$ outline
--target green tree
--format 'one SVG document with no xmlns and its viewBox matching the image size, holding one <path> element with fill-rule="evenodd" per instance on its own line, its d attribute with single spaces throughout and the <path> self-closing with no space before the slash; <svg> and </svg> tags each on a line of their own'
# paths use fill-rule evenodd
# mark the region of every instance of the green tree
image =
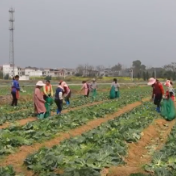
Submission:
<svg viewBox="0 0 176 176">
<path fill-rule="evenodd" d="M 9 74 L 6 74 L 4 77 L 5 80 L 8 80 L 9 78 Z"/>
<path fill-rule="evenodd" d="M 146 81 L 146 72 L 144 70 L 143 75 L 143 80 Z"/>
<path fill-rule="evenodd" d="M 47 76 L 46 75 L 45 80 L 49 80 L 49 81 L 53 78 L 51 76 Z"/>
<path fill-rule="evenodd" d="M 112 67 L 111 70 L 114 71 L 118 71 L 122 70 L 122 66 L 119 62 L 118 64 Z"/>
<path fill-rule="evenodd" d="M 3 73 L 4 72 L 0 71 L 0 79 L 3 79 Z"/>
<path fill-rule="evenodd" d="M 141 76 L 140 72 L 138 72 L 137 77 L 139 80 L 141 77 Z"/>
<path fill-rule="evenodd" d="M 149 77 L 149 74 L 147 70 L 146 74 L 146 78 L 148 81 Z"/>
<path fill-rule="evenodd" d="M 140 69 L 143 71 L 146 70 L 146 66 L 145 65 L 141 65 Z"/>
<path fill-rule="evenodd" d="M 173 77 L 172 77 L 175 82 L 176 79 L 176 72 L 173 72 Z"/>
<path fill-rule="evenodd" d="M 137 61 L 133 61 L 133 67 L 136 68 L 140 69 L 141 67 L 141 61 L 139 60 L 135 60 Z"/>
<path fill-rule="evenodd" d="M 133 68 L 134 77 L 139 77 L 139 74 L 141 78 L 141 72 L 145 71 L 146 70 L 146 66 L 142 64 L 140 60 L 136 60 L 132 62 L 134 63 L 132 64 Z"/>
<path fill-rule="evenodd" d="M 152 76 L 154 79 L 155 75 L 154 70 L 152 73 Z"/>
</svg>

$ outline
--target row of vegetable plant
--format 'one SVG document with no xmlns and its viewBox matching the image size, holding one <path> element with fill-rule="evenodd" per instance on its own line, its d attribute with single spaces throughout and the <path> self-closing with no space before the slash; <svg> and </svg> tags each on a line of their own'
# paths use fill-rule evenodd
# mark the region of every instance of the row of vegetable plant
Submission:
<svg viewBox="0 0 176 176">
<path fill-rule="evenodd" d="M 63 170 L 65 174 L 60 174 L 62 175 L 75 176 L 84 170 L 91 171 L 95 175 L 99 173 L 102 168 L 107 167 L 114 165 L 124 164 L 123 156 L 127 155 L 127 147 L 126 143 L 135 142 L 139 140 L 141 136 L 141 132 L 155 119 L 160 116 L 154 111 L 152 111 L 153 105 L 148 102 L 141 106 L 136 108 L 130 112 L 126 113 L 119 117 L 114 120 L 109 121 L 94 129 L 77 137 L 72 138 L 64 141 L 59 145 L 55 146 L 51 148 L 42 148 L 37 152 L 33 154 L 28 156 L 24 162 L 28 169 L 31 169 L 35 172 L 40 173 L 40 175 L 48 175 L 55 174 L 50 172 L 57 170 L 55 169 Z"/>
<path fill-rule="evenodd" d="M 14 111 L 22 110 L 23 109 L 27 109 L 33 107 L 33 105 L 32 101 L 24 102 L 20 102 L 20 100 L 18 106 L 10 106 L 6 104 L 7 105 L 1 105 L 0 108 L 0 112 L 2 113 L 6 113 Z M 142 91 L 149 90 L 148 87 L 144 87 L 140 88 L 141 87 L 137 87 L 135 88 L 131 89 L 133 90 L 129 89 L 122 89 L 122 93 L 128 91 L 128 92 L 131 91 L 137 91 L 142 89 Z M 98 93 L 98 95 L 95 100 L 100 98 L 99 97 L 99 96 L 101 97 L 102 95 L 106 95 L 106 97 L 105 96 L 101 98 L 109 98 L 108 97 L 108 96 L 106 92 L 102 93 Z M 79 99 L 83 99 L 83 97 L 84 96 L 79 95 L 75 96 Z M 87 98 L 86 100 L 88 101 L 92 101 L 92 100 L 91 96 L 90 98 Z M 72 102 L 74 102 L 74 97 L 73 100 Z M 85 101 L 85 97 L 84 99 Z M 72 101 L 72 98 L 71 99 Z"/>
<path fill-rule="evenodd" d="M 13 166 L 7 166 L 5 167 L 0 167 L 0 176 L 16 176 L 16 174 L 13 168 Z M 21 176 L 21 175 L 22 174 L 18 175 Z"/>
<path fill-rule="evenodd" d="M 24 119 L 30 116 L 30 117 L 34 116 L 33 108 L 34 110 L 33 104 L 31 101 L 30 104 L 28 103 L 22 106 L 22 105 L 20 106 L 16 109 L 17 111 L 12 113 L 9 111 L 8 113 L 7 110 L 9 106 L 5 108 L 4 109 L 5 113 L 1 112 L 0 117 L 0 125 L 8 121 L 8 122 L 12 122 L 17 120 Z M 70 106 L 64 105 L 63 108 L 64 109 L 72 108 L 87 104 L 93 102 L 91 98 L 82 98 L 78 100 L 73 100 Z M 108 96 L 107 97 L 107 93 L 103 93 L 99 95 L 95 101 L 96 102 L 104 100 L 106 100 Z M 56 108 L 54 103 L 51 107 L 51 111 L 52 110 L 54 111 Z M 18 111 L 20 109 L 18 108 L 24 108 L 25 110 Z M 1 109 L 3 109 L 2 106 Z"/>
<path fill-rule="evenodd" d="M 152 162 L 144 167 L 147 172 L 155 173 L 151 175 L 160 176 L 175 176 L 176 174 L 176 123 L 172 130 L 165 145 L 160 151 L 156 151 L 153 156 Z"/>
<path fill-rule="evenodd" d="M 134 142 L 138 141 L 141 136 L 141 132 L 155 119 L 160 116 L 154 111 L 152 111 L 154 105 L 148 102 L 141 106 L 134 109 L 128 113 L 126 113 L 115 119 L 103 124 L 95 129 L 83 134 L 80 136 L 65 140 L 59 145 L 57 145 L 51 148 L 42 148 L 37 152 L 33 154 L 28 156 L 24 162 L 28 169 L 30 169 L 37 173 L 47 176 L 54 174 L 52 171 L 59 170 L 64 171 L 64 174 L 60 174 L 62 175 L 75 176 L 87 168 L 87 172 L 91 171 L 94 176 L 99 173 L 102 168 L 111 166 L 115 165 L 124 164 L 123 156 L 127 155 L 127 143 Z"/>
<path fill-rule="evenodd" d="M 11 113 L 7 113 L 6 110 L 4 114 L 2 110 L 1 112 L 0 117 L 0 125 L 1 125 L 7 122 L 13 122 L 17 120 L 24 119 L 30 116 L 30 117 L 34 116 L 33 109 L 33 102 L 25 104 L 22 106 L 20 106 L 22 110 L 22 107 L 28 108 L 24 111 L 15 112 Z M 106 100 L 108 99 L 108 97 L 107 93 L 100 93 L 94 101 L 90 96 L 90 98 L 86 98 L 82 97 L 81 99 L 77 100 L 73 100 L 70 106 L 64 105 L 63 109 L 73 108 L 76 107 L 90 103 L 95 102 Z M 141 90 L 141 94 L 137 94 L 138 90 L 136 89 L 132 91 L 128 90 L 122 91 L 122 95 L 120 96 L 128 95 L 126 94 L 131 95 L 132 93 L 139 97 L 140 96 L 145 97 L 147 95 L 148 91 L 145 89 L 144 88 L 142 92 Z M 55 111 L 55 105 L 54 103 L 51 107 L 51 110 Z M 3 109 L 8 110 L 7 109 L 7 107 Z M 1 111 L 3 108 L 1 106 Z"/>
<path fill-rule="evenodd" d="M 38 152 L 34 154 L 29 156 L 25 161 L 29 169 L 33 169 L 34 171 L 40 173 L 39 176 L 91 176 L 100 176 L 100 172 L 101 168 L 124 163 L 121 157 L 126 154 L 127 144 L 123 141 L 129 142 L 133 142 L 137 141 L 140 137 L 141 132 L 158 114 L 151 114 L 151 106 L 149 103 L 145 103 L 145 105 L 137 108 L 130 112 L 125 114 L 118 118 L 102 125 L 96 129 L 84 134 L 80 137 L 76 137 L 72 139 L 64 141 L 61 145 L 55 146 L 51 149 L 43 148 Z M 5 167 L 0 167 L 0 175 L 4 175 L 15 176 L 16 174 L 11 166 L 7 166 Z M 59 167 L 61 170 L 65 170 L 63 174 L 57 174 L 57 172 L 51 172 Z M 143 174 L 132 174 L 129 176 L 143 176 Z M 135 122 L 139 122 L 136 124 Z M 129 140 L 128 135 L 130 138 Z"/>
<path fill-rule="evenodd" d="M 126 94 L 123 98 L 106 102 L 96 105 L 92 107 L 89 107 L 74 111 L 71 111 L 66 114 L 64 114 L 60 116 L 57 115 L 51 118 L 46 119 L 38 121 L 30 122 L 23 126 L 12 126 L 8 128 L 0 130 L 0 154 L 1 156 L 14 152 L 14 148 L 18 147 L 22 145 L 30 145 L 36 142 L 53 138 L 56 134 L 58 135 L 62 132 L 67 130 L 72 129 L 84 124 L 89 121 L 93 119 L 103 117 L 108 114 L 112 113 L 118 110 L 118 108 L 125 106 L 130 103 L 132 103 L 141 99 L 141 97 L 136 95 L 137 93 L 130 96 Z"/>
</svg>

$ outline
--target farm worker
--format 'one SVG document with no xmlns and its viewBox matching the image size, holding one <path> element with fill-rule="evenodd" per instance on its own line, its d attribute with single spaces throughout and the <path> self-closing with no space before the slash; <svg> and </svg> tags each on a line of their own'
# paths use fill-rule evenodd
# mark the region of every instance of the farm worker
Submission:
<svg viewBox="0 0 176 176">
<path fill-rule="evenodd" d="M 60 81 L 60 83 L 64 90 L 63 94 L 65 98 L 65 101 L 67 105 L 71 105 L 70 104 L 71 90 L 70 89 L 66 82 L 62 81 Z"/>
<path fill-rule="evenodd" d="M 64 89 L 61 85 L 61 84 L 60 82 L 57 88 L 56 87 L 55 98 L 55 102 L 57 106 L 57 111 L 56 112 L 57 114 L 61 114 L 63 103 L 63 95 Z"/>
<path fill-rule="evenodd" d="M 119 92 L 120 86 L 118 83 L 116 78 L 114 78 L 112 84 L 111 83 L 110 97 L 111 99 L 118 98 L 119 98 L 120 94 Z"/>
<path fill-rule="evenodd" d="M 44 87 L 43 85 L 44 99 L 48 97 L 53 97 L 54 93 L 53 95 L 53 89 L 51 84 L 49 80 L 46 80 L 46 83 Z"/>
<path fill-rule="evenodd" d="M 167 89 L 165 97 L 163 97 L 163 102 L 161 104 L 161 114 L 165 119 L 171 121 L 169 120 L 173 120 L 176 116 L 176 112 L 174 102 L 174 90 L 172 84 L 173 83 L 169 80 L 167 80 L 164 85 L 168 88 Z"/>
<path fill-rule="evenodd" d="M 152 101 L 154 101 L 154 104 L 157 105 L 156 111 L 160 113 L 160 105 L 162 98 L 164 94 L 164 90 L 162 85 L 159 81 L 159 80 L 152 78 L 150 78 L 148 82 L 148 85 L 152 86 L 153 90 L 152 95 Z"/>
<path fill-rule="evenodd" d="M 86 81 L 82 81 L 82 85 L 81 92 L 83 89 L 84 93 L 84 97 L 88 97 L 89 95 L 89 86 Z"/>
<path fill-rule="evenodd" d="M 167 87 L 166 96 L 167 98 L 171 98 L 174 102 L 175 96 L 175 91 L 174 90 L 172 81 L 168 80 L 163 84 Z"/>
<path fill-rule="evenodd" d="M 97 94 L 97 89 L 98 87 L 95 79 L 96 78 L 92 79 L 92 83 L 90 85 L 90 91 L 92 92 L 92 96 L 94 100 Z"/>
<path fill-rule="evenodd" d="M 11 106 L 17 106 L 18 101 L 19 97 L 20 86 L 19 85 L 19 76 L 17 75 L 13 78 L 11 90 L 12 97 L 12 101 Z"/>
<path fill-rule="evenodd" d="M 34 107 L 36 114 L 37 112 L 37 116 L 39 119 L 43 119 L 46 111 L 45 104 L 45 100 L 43 98 L 43 94 L 41 90 L 42 87 L 46 85 L 41 81 L 39 81 L 36 83 L 36 87 L 34 93 Z"/>
<path fill-rule="evenodd" d="M 53 89 L 51 84 L 49 80 L 46 80 L 46 83 L 44 87 L 43 85 L 44 99 L 46 101 L 45 104 L 46 109 L 45 118 L 49 117 L 51 114 L 51 112 L 50 107 L 53 102 L 53 98 L 52 100 L 53 94 Z"/>
</svg>

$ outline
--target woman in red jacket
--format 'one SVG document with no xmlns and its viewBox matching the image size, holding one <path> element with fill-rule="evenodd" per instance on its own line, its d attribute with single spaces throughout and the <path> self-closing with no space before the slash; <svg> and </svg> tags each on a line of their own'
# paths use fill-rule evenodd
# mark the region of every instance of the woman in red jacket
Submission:
<svg viewBox="0 0 176 176">
<path fill-rule="evenodd" d="M 164 94 L 164 90 L 162 85 L 159 81 L 159 80 L 152 78 L 150 78 L 148 84 L 149 85 L 151 85 L 153 89 L 152 96 L 152 100 L 153 100 L 155 105 L 157 105 L 156 111 L 160 113 L 160 105 L 162 98 Z"/>
</svg>

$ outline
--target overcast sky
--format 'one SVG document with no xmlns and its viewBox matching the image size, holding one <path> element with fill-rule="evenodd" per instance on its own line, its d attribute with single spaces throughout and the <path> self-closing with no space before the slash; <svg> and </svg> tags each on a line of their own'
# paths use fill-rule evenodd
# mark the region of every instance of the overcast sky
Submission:
<svg viewBox="0 0 176 176">
<path fill-rule="evenodd" d="M 8 11 L 10 7 L 15 7 L 15 63 L 20 66 L 56 67 L 54 68 L 65 67 L 75 67 L 79 64 L 86 64 L 104 65 L 108 67 L 113 65 L 119 62 L 127 66 L 131 65 L 132 61 L 138 59 L 148 66 L 159 66 L 176 61 L 176 0 L 0 0 L 0 65 L 8 63 L 9 59 L 9 15 Z"/>
</svg>

